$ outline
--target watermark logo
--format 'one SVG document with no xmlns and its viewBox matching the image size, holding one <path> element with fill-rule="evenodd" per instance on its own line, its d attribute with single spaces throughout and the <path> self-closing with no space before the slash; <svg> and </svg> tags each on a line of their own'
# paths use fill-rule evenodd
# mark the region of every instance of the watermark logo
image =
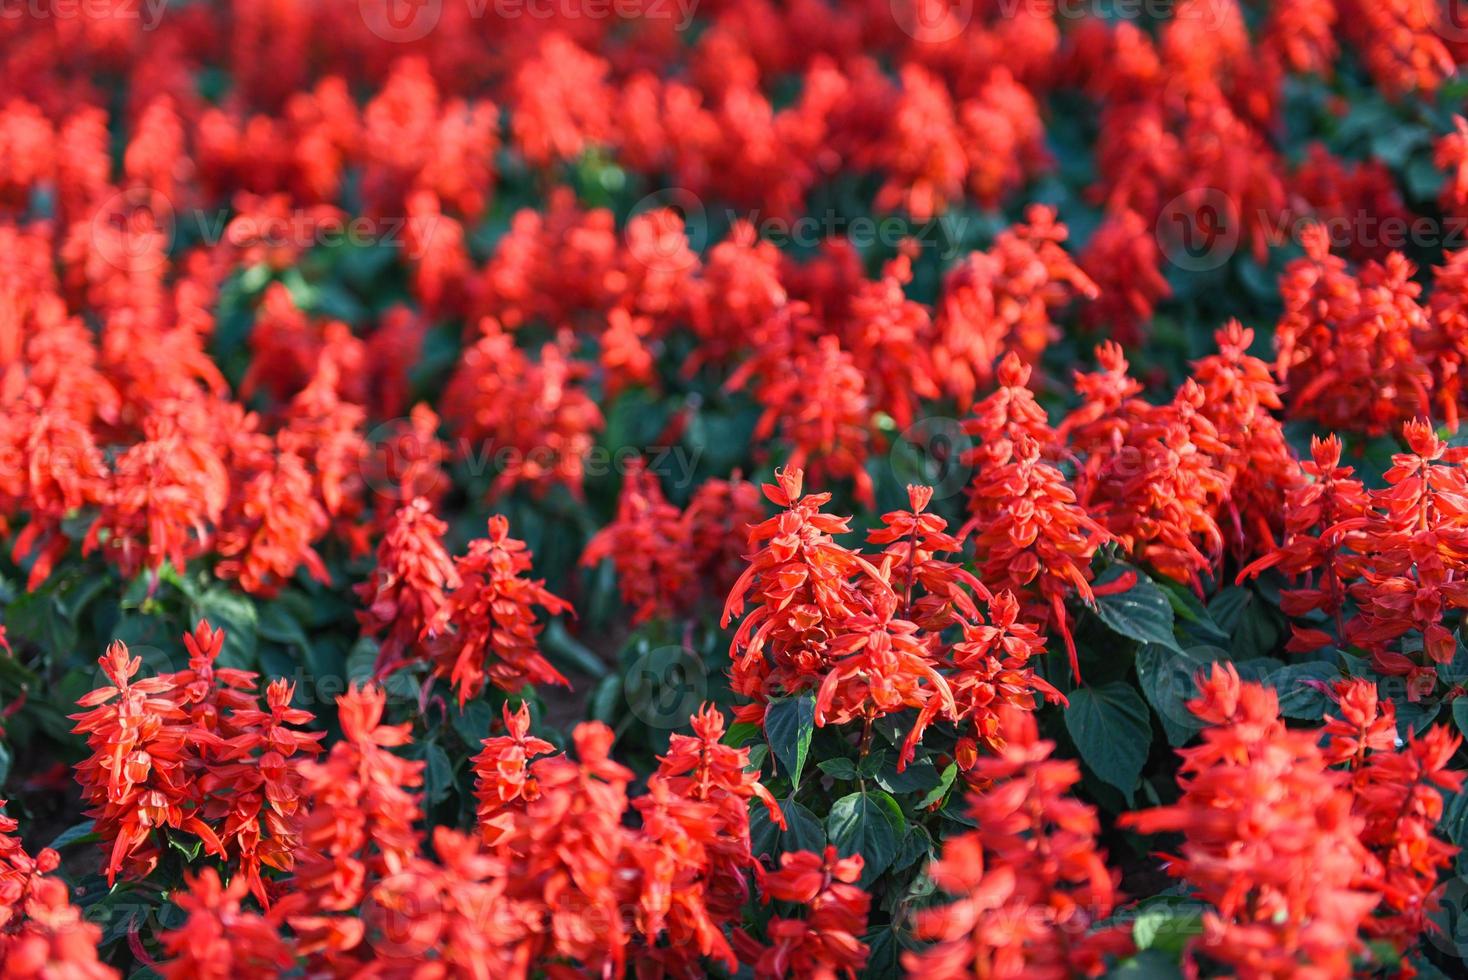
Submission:
<svg viewBox="0 0 1468 980">
<path fill-rule="evenodd" d="M 956 418 L 928 417 L 916 421 L 903 431 L 890 450 L 888 460 L 894 474 L 901 483 L 932 486 L 934 500 L 943 500 L 962 493 L 969 484 L 973 474 L 973 468 L 966 460 L 974 447 L 973 441 Z"/>
<path fill-rule="evenodd" d="M 364 23 L 371 32 L 383 40 L 396 43 L 410 43 L 422 39 L 435 29 L 442 15 L 442 0 L 358 0 L 359 10 Z"/>
<path fill-rule="evenodd" d="M 689 718 L 708 697 L 708 670 L 696 652 L 681 645 L 664 645 L 640 653 L 629 667 L 624 680 L 625 697 L 631 714 L 650 728 L 671 730 L 686 726 Z"/>
<path fill-rule="evenodd" d="M 165 263 L 176 232 L 176 216 L 171 203 L 165 195 L 146 187 L 134 187 L 111 195 L 92 215 L 91 236 L 96 252 L 110 265 L 122 271 L 141 271 L 158 268 Z"/>
<path fill-rule="evenodd" d="M 890 8 L 893 18 L 901 29 L 912 38 L 922 43 L 942 44 L 958 38 L 972 21 L 974 12 L 974 0 L 891 0 Z"/>
<path fill-rule="evenodd" d="M 1156 226 L 1156 237 L 1162 252 L 1172 264 L 1187 271 L 1198 272 L 1215 270 L 1227 263 L 1237 250 L 1241 235 L 1239 209 L 1229 196 L 1217 188 L 1197 188 L 1174 197 L 1161 209 Z"/>
</svg>

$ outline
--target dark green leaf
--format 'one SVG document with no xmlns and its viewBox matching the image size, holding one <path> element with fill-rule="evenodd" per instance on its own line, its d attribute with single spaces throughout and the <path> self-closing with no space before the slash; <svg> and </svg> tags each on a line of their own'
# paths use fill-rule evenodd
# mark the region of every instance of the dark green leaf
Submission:
<svg viewBox="0 0 1468 980">
<path fill-rule="evenodd" d="M 252 670 L 258 668 L 257 649 L 259 621 L 255 603 L 248 597 L 221 586 L 212 588 L 203 593 L 194 605 L 193 620 L 206 620 L 213 628 L 225 630 L 224 648 L 219 658 L 219 666 Z"/>
<path fill-rule="evenodd" d="M 1125 592 L 1098 596 L 1096 606 L 1098 615 L 1109 628 L 1120 635 L 1145 643 L 1154 643 L 1177 649 L 1177 643 L 1174 633 L 1174 614 L 1172 605 L 1167 596 L 1152 580 L 1138 570 L 1118 565 L 1109 570 L 1096 584 L 1101 585 L 1113 580 L 1127 572 L 1135 573 L 1137 577 L 1134 585 Z"/>
<path fill-rule="evenodd" d="M 88 820 L 74 825 L 61 833 L 48 845 L 50 849 L 59 851 L 71 844 L 98 839 L 94 832 L 94 821 Z"/>
<path fill-rule="evenodd" d="M 1340 678 L 1340 672 L 1330 664 L 1321 662 L 1308 662 L 1288 665 L 1269 675 L 1266 683 L 1275 688 L 1278 696 L 1280 712 L 1286 717 L 1303 720 L 1320 721 L 1325 713 L 1329 704 L 1328 695 L 1310 682 L 1332 683 Z"/>
<path fill-rule="evenodd" d="M 764 724 L 767 742 L 794 787 L 799 785 L 814 731 L 815 700 L 811 695 L 772 700 L 767 707 Z"/>
<path fill-rule="evenodd" d="M 903 771 L 897 772 L 895 765 L 889 765 L 875 775 L 875 781 L 884 789 L 895 794 L 902 794 L 930 790 L 939 783 L 939 775 L 932 763 L 926 760 L 917 760 L 909 763 Z"/>
<path fill-rule="evenodd" d="M 453 785 L 453 765 L 446 751 L 436 742 L 430 742 L 427 746 L 425 757 L 427 764 L 425 768 L 424 787 L 430 802 L 437 803 L 446 797 Z"/>
<path fill-rule="evenodd" d="M 955 780 L 957 773 L 957 763 L 950 763 L 940 774 L 938 783 L 915 804 L 917 810 L 925 809 L 938 803 L 945 797 Z"/>
<path fill-rule="evenodd" d="M 1137 653 L 1136 666 L 1142 691 L 1161 721 L 1170 745 L 1181 745 L 1203 727 L 1185 703 L 1197 695 L 1195 676 L 1215 660 L 1227 660 L 1227 652 L 1214 647 L 1202 646 L 1179 651 L 1148 643 Z"/>
<path fill-rule="evenodd" d="M 836 758 L 822 761 L 818 763 L 818 768 L 827 775 L 835 779 L 853 781 L 859 778 L 860 774 L 855 764 L 852 760 L 844 758 Z"/>
<path fill-rule="evenodd" d="M 1135 788 L 1150 748 L 1151 730 L 1147 705 L 1135 688 L 1121 682 L 1113 682 L 1099 687 L 1082 687 L 1069 694 L 1070 703 L 1065 712 L 1066 726 L 1084 761 L 1098 777 L 1129 796 Z"/>
<path fill-rule="evenodd" d="M 866 791 L 851 794 L 835 802 L 826 821 L 827 836 L 844 857 L 859 853 L 864 861 L 861 883 L 865 887 L 888 868 L 896 855 L 900 834 L 905 826 L 901 811 L 891 796 L 881 791 Z"/>
</svg>

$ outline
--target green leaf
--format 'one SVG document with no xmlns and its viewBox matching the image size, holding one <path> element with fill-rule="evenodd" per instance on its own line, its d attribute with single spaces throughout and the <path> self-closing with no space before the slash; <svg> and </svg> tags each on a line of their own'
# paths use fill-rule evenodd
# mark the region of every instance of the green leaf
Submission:
<svg viewBox="0 0 1468 980">
<path fill-rule="evenodd" d="M 891 866 L 893 870 L 901 870 L 930 855 L 933 842 L 927 830 L 919 824 L 909 824 L 907 827 Z"/>
<path fill-rule="evenodd" d="M 1453 720 L 1460 733 L 1468 734 L 1468 697 L 1459 697 L 1452 702 L 1452 714 Z"/>
<path fill-rule="evenodd" d="M 818 768 L 827 775 L 839 780 L 853 781 L 859 778 L 860 774 L 855 764 L 850 759 L 842 758 L 836 758 L 822 761 L 818 763 Z"/>
<path fill-rule="evenodd" d="M 1182 980 L 1183 975 L 1178 964 L 1177 958 L 1159 950 L 1149 948 L 1128 959 L 1106 975 L 1108 980 Z"/>
<path fill-rule="evenodd" d="M 798 697 L 772 700 L 767 707 L 764 724 L 767 742 L 785 773 L 790 777 L 792 788 L 799 785 L 814 731 L 815 700 L 810 694 Z"/>
<path fill-rule="evenodd" d="M 288 646 L 294 646 L 304 651 L 309 650 L 310 642 L 301 623 L 293 616 L 285 605 L 279 602 L 270 602 L 265 605 L 259 619 L 259 634 L 268 640 Z"/>
<path fill-rule="evenodd" d="M 826 822 L 827 836 L 844 857 L 859 853 L 863 857 L 864 865 L 860 882 L 864 888 L 889 867 L 896 855 L 900 836 L 904 828 L 904 821 L 900 808 L 889 794 L 881 791 L 866 791 L 851 794 L 839 800 L 833 805 Z"/>
<path fill-rule="evenodd" d="M 1328 707 L 1330 701 L 1324 692 L 1307 682 L 1314 681 L 1332 683 L 1340 678 L 1340 672 L 1330 664 L 1318 661 L 1287 665 L 1269 676 L 1266 682 L 1277 690 L 1280 711 L 1285 717 L 1320 722 Z"/>
<path fill-rule="evenodd" d="M 909 763 L 902 772 L 898 772 L 894 765 L 886 767 L 875 775 L 875 781 L 884 789 L 895 794 L 902 794 L 930 790 L 940 782 L 939 774 L 931 762 L 924 760 L 917 760 Z"/>
<path fill-rule="evenodd" d="M 613 722 L 617 707 L 623 701 L 623 686 L 621 674 L 610 674 L 598 682 L 590 699 L 589 712 L 592 719 L 608 724 Z"/>
<path fill-rule="evenodd" d="M 757 724 L 750 722 L 737 722 L 729 726 L 722 743 L 735 747 L 741 747 L 758 735 L 760 730 Z"/>
<path fill-rule="evenodd" d="M 424 787 L 430 802 L 437 803 L 446 797 L 453 785 L 453 765 L 446 751 L 436 742 L 428 742 L 425 754 L 426 761 Z"/>
<path fill-rule="evenodd" d="M 540 644 L 549 659 L 558 665 L 596 679 L 606 676 L 609 667 L 594 652 L 570 635 L 561 619 L 557 618 L 550 621 L 540 638 Z"/>
<path fill-rule="evenodd" d="M 1069 694 L 1070 704 L 1065 710 L 1066 726 L 1083 759 L 1095 775 L 1131 798 L 1150 748 L 1151 729 L 1147 704 L 1134 688 L 1122 682 L 1113 682 L 1099 687 L 1082 687 Z"/>
<path fill-rule="evenodd" d="M 786 816 L 787 827 L 781 838 L 787 850 L 802 850 L 820 853 L 826 845 L 826 833 L 819 820 L 807 807 L 793 801 L 788 800 L 781 804 L 782 813 Z"/>
<path fill-rule="evenodd" d="M 1227 659 L 1227 652 L 1211 646 L 1192 647 L 1179 652 L 1156 644 L 1147 644 L 1140 649 L 1135 662 L 1142 691 L 1161 721 L 1170 745 L 1181 745 L 1203 727 L 1185 704 L 1197 695 L 1195 676 L 1214 661 Z"/>
<path fill-rule="evenodd" d="M 472 700 L 452 712 L 453 725 L 465 742 L 475 751 L 488 735 L 495 713 L 488 703 L 482 700 Z"/>
<path fill-rule="evenodd" d="M 958 771 L 956 763 L 950 763 L 940 774 L 938 784 L 915 804 L 916 809 L 925 809 L 939 803 L 945 796 L 954 783 Z"/>
<path fill-rule="evenodd" d="M 1275 614 L 1256 592 L 1245 587 L 1231 586 L 1223 589 L 1209 603 L 1209 610 L 1217 624 L 1229 633 L 1232 641 L 1231 647 L 1235 660 L 1246 660 L 1263 656 L 1273 651 L 1278 642 L 1281 625 Z"/>
<path fill-rule="evenodd" d="M 360 637 L 353 645 L 346 659 L 346 675 L 349 682 L 363 683 L 372 680 L 379 649 L 378 644 L 369 637 Z"/>
<path fill-rule="evenodd" d="M 1133 939 L 1138 949 L 1159 949 L 1178 957 L 1188 942 L 1202 932 L 1201 919 L 1203 905 L 1191 900 L 1166 897 L 1145 902 L 1139 909 L 1133 923 Z"/>
<path fill-rule="evenodd" d="M 193 621 L 206 620 L 213 628 L 225 630 L 225 643 L 219 659 L 219 666 L 251 670 L 258 668 L 257 649 L 259 622 L 256 606 L 249 597 L 224 587 L 215 587 L 204 592 L 193 606 Z"/>
<path fill-rule="evenodd" d="M 0 787 L 2 787 L 9 774 L 12 764 L 12 755 L 8 746 L 4 743 L 0 743 Z"/>
<path fill-rule="evenodd" d="M 1112 566 L 1096 584 L 1103 585 L 1130 571 L 1138 575 L 1135 584 L 1124 592 L 1097 597 L 1096 606 L 1098 615 L 1111 630 L 1123 636 L 1145 643 L 1154 643 L 1175 649 L 1179 649 L 1174 633 L 1174 613 L 1172 604 L 1162 589 L 1142 572 L 1124 565 Z"/>
<path fill-rule="evenodd" d="M 100 838 L 95 834 L 93 821 L 88 820 L 74 825 L 61 833 L 48 845 L 50 849 L 58 851 L 74 843 L 85 842 Z"/>
<path fill-rule="evenodd" d="M 751 847 L 754 854 L 775 857 L 786 851 L 806 850 L 818 853 L 826 846 L 826 834 L 818 818 L 807 808 L 791 799 L 780 802 L 780 809 L 787 825 L 783 833 L 771 818 L 764 802 L 752 800 L 750 806 L 750 825 Z"/>
</svg>

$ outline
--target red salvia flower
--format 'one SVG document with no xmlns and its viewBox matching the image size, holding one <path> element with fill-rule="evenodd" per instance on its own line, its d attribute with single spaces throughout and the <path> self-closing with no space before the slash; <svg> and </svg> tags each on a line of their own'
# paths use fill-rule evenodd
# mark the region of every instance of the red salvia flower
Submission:
<svg viewBox="0 0 1468 980">
<path fill-rule="evenodd" d="M 1096 976 L 1104 971 L 1107 957 L 1123 955 L 1133 950 L 1129 926 L 1097 927 L 1116 907 L 1118 875 L 1108 870 L 1096 841 L 1100 828 L 1094 809 L 1067 794 L 1081 779 L 1076 762 L 1049 758 L 1055 745 L 1038 739 L 1032 714 L 1007 705 L 998 711 L 1009 741 L 995 756 L 979 760 L 973 771 L 986 788 L 969 796 L 969 814 L 978 829 L 948 839 L 930 871 L 936 885 L 955 896 L 956 902 L 919 911 L 914 934 L 936 944 L 924 952 L 904 954 L 904 964 L 912 975 L 951 978 L 967 977 Z"/>
<path fill-rule="evenodd" d="M 159 966 L 160 975 L 170 980 L 192 978 L 219 980 L 276 976 L 296 966 L 297 958 L 291 944 L 279 934 L 279 920 L 242 909 L 241 902 L 248 890 L 245 878 L 235 878 L 226 889 L 214 868 L 205 868 L 196 875 L 186 876 L 186 887 L 174 893 L 173 899 L 186 916 L 181 926 L 163 933 L 161 939 L 167 959 Z"/>
<path fill-rule="evenodd" d="M 870 950 L 858 937 L 865 932 L 870 898 L 857 884 L 864 864 L 861 854 L 839 859 L 835 846 L 827 846 L 823 855 L 804 851 L 782 853 L 780 870 L 761 874 L 761 898 L 766 902 L 776 900 L 804 907 L 808 914 L 802 918 L 775 917 L 766 925 L 771 945 L 764 947 L 747 934 L 738 935 L 741 958 L 752 966 L 756 977 L 834 978 L 841 975 L 851 979 L 865 963 Z"/>
<path fill-rule="evenodd" d="M 964 530 L 980 529 L 974 540 L 982 580 L 990 589 L 1007 590 L 1024 597 L 1026 612 L 1060 632 L 1069 654 L 1073 672 L 1079 680 L 1079 665 L 1064 599 L 1073 592 L 1087 603 L 1093 603 L 1091 560 L 1099 546 L 1113 536 L 1081 508 L 1061 472 L 1041 459 L 1041 446 L 1025 435 L 1015 445 L 978 473 L 970 490 L 970 518 Z"/>
<path fill-rule="evenodd" d="M 18 828 L 18 822 L 0 812 L 0 975 L 8 978 L 66 978 L 70 980 L 116 980 L 118 972 L 97 959 L 103 931 L 85 917 L 82 910 L 72 905 L 65 881 L 51 875 L 60 865 L 60 856 L 48 847 L 32 858 L 13 834 Z"/>
<path fill-rule="evenodd" d="M 356 614 L 365 636 L 382 636 L 374 672 L 382 677 L 412 657 L 425 630 L 447 601 L 447 594 L 462 584 L 441 539 L 448 527 L 431 512 L 429 501 L 419 496 L 395 512 L 377 551 L 376 567 L 370 579 L 356 587 L 356 592 L 365 608 Z"/>
<path fill-rule="evenodd" d="M 1347 580 L 1355 574 L 1350 571 L 1345 528 L 1358 526 L 1370 507 L 1366 492 L 1350 466 L 1340 466 L 1342 446 L 1338 437 L 1311 438 L 1311 460 L 1300 465 L 1309 481 L 1291 488 L 1286 494 L 1283 511 L 1284 539 L 1279 545 L 1244 568 L 1239 581 L 1273 567 L 1299 584 L 1281 592 L 1281 610 L 1293 617 L 1306 617 L 1319 612 L 1330 618 L 1334 633 L 1312 626 L 1292 625 L 1293 634 L 1287 648 L 1295 652 L 1305 652 L 1339 642 L 1344 630 L 1343 612 L 1347 597 Z"/>
<path fill-rule="evenodd" d="M 1186 881 L 1211 908 L 1204 913 L 1202 934 L 1189 942 L 1188 959 L 1202 955 L 1245 976 L 1351 976 L 1353 954 L 1364 948 L 1358 933 L 1380 898 L 1361 888 L 1374 860 L 1359 840 L 1364 820 L 1352 814 L 1353 800 L 1345 774 L 1329 768 L 1314 732 L 1287 729 L 1280 717 L 1274 690 L 1240 680 L 1232 664 L 1220 664 L 1198 679 L 1200 694 L 1188 707 L 1207 726 L 1199 747 L 1183 750 L 1180 802 L 1124 816 L 1123 823 L 1144 833 L 1175 832 L 1183 834 L 1181 853 L 1168 859 L 1168 871 Z"/>
<path fill-rule="evenodd" d="M 648 470 L 640 458 L 628 464 L 613 520 L 589 540 L 580 559 L 582 565 L 593 566 L 609 557 L 616 571 L 624 603 L 631 608 L 633 625 L 655 618 L 668 618 L 686 610 L 696 595 L 695 555 L 691 551 L 691 525 L 682 513 L 665 499 L 658 476 Z"/>
<path fill-rule="evenodd" d="M 525 683 L 569 683 L 540 655 L 536 639 L 542 627 L 536 620 L 536 606 L 550 616 L 572 612 L 570 604 L 546 591 L 541 581 L 524 577 L 531 567 L 531 557 L 524 543 L 509 536 L 508 519 L 496 514 L 489 519 L 487 537 L 471 541 L 467 555 L 455 559 L 454 572 L 459 580 L 426 628 L 434 675 L 453 684 L 461 703 L 479 694 L 488 681 L 505 692 L 516 693 Z"/>
<path fill-rule="evenodd" d="M 746 568 L 729 593 L 722 617 L 723 626 L 743 615 L 731 646 L 731 683 L 736 693 L 753 702 L 737 714 L 740 721 L 761 720 L 768 697 L 800 692 L 820 685 L 831 662 L 829 643 L 849 618 L 865 609 L 867 592 L 891 592 L 883 573 L 862 556 L 837 544 L 832 536 L 848 532 L 848 520 L 820 512 L 830 494 L 802 495 L 803 473 L 796 468 L 777 471 L 777 485 L 764 485 L 765 496 L 784 512 L 750 529 L 748 542 L 753 550 Z M 747 602 L 755 607 L 745 616 Z"/>
</svg>

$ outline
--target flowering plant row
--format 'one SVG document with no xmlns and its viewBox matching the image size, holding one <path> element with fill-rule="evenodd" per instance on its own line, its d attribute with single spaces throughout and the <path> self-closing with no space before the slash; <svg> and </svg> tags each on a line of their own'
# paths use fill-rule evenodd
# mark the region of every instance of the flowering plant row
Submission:
<svg viewBox="0 0 1468 980">
<path fill-rule="evenodd" d="M 362 978 L 1309 977 L 1461 975 L 1467 960 L 1468 447 L 1459 425 L 1468 402 L 1468 88 L 1456 76 L 1468 39 L 1449 6 L 1393 0 L 1186 0 L 1164 5 L 903 0 L 224 3 L 105 0 L 4 10 L 0 66 L 0 882 L 0 978 Z"/>
</svg>

